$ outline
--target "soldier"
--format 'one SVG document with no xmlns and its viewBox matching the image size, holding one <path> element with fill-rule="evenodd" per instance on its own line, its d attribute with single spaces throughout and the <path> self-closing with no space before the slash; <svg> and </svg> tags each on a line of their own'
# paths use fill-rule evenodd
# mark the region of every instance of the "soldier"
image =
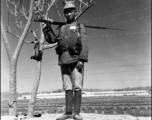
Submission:
<svg viewBox="0 0 152 120">
<path fill-rule="evenodd" d="M 64 120 L 69 118 L 73 118 L 76 120 L 80 120 L 84 119 L 80 115 L 80 111 L 82 95 L 83 78 L 84 74 L 84 62 L 88 62 L 88 43 L 86 31 L 85 26 L 76 22 L 75 23 L 76 13 L 75 1 L 73 0 L 65 0 L 63 3 L 64 14 L 66 19 L 66 24 L 61 26 L 59 29 L 59 38 L 58 45 L 56 48 L 56 52 L 58 55 L 58 64 L 60 64 L 63 83 L 63 88 L 65 91 L 66 109 L 65 114 L 64 114 L 56 119 L 57 120 Z"/>
</svg>

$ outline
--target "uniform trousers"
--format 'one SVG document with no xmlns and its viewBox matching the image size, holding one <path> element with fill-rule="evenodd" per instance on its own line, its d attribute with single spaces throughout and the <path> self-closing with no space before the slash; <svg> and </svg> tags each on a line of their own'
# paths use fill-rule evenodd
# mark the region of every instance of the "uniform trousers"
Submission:
<svg viewBox="0 0 152 120">
<path fill-rule="evenodd" d="M 83 85 L 84 69 L 84 62 L 81 68 L 79 67 L 78 66 L 78 62 L 76 62 L 74 63 L 61 65 L 61 71 L 63 83 L 63 88 L 65 91 L 69 90 L 73 90 L 77 91 L 82 89 Z"/>
</svg>

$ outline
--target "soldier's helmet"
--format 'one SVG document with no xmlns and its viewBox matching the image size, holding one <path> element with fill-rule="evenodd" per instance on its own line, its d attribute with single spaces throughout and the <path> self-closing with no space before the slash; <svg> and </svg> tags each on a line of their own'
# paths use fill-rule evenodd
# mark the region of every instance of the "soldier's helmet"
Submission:
<svg viewBox="0 0 152 120">
<path fill-rule="evenodd" d="M 74 8 L 75 8 L 75 0 L 64 0 L 63 5 L 63 9 Z"/>
</svg>

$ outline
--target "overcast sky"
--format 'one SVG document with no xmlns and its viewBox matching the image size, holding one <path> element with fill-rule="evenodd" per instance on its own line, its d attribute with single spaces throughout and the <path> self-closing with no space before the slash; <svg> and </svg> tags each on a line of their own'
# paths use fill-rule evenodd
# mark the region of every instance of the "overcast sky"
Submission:
<svg viewBox="0 0 152 120">
<path fill-rule="evenodd" d="M 151 86 L 151 0 L 94 0 L 97 4 L 91 8 L 77 21 L 87 25 L 91 25 L 102 26 L 113 28 L 123 29 L 125 31 L 107 30 L 87 29 L 88 34 L 89 46 L 89 62 L 85 64 L 84 88 L 101 89 L 116 89 L 130 87 L 147 86 Z M 36 69 L 37 62 L 29 58 L 34 54 L 33 44 L 24 44 L 21 51 L 18 62 L 17 71 L 17 92 L 31 92 L 33 85 L 35 77 Z M 58 60 L 54 48 L 44 51 L 42 63 L 42 73 L 38 91 L 50 91 L 58 89 L 62 89 L 62 81 L 61 77 L 60 68 L 57 64 Z M 4 45 L 3 41 L 1 39 L 1 91 L 9 91 L 9 68 L 8 59 Z M 2 21 L 6 29 L 8 19 L 6 6 L 4 1 L 2 0 L 1 9 Z M 9 40 L 13 51 L 18 41 L 14 36 L 8 35 Z M 58 20 L 57 12 L 55 7 L 52 7 L 49 14 L 51 19 Z M 32 22 L 32 29 L 39 29 L 39 24 Z M 12 26 L 12 30 L 14 31 L 13 25 L 14 19 L 11 15 L 9 24 Z M 29 33 L 26 39 L 29 40 L 35 38 Z M 61 0 L 58 4 L 61 14 L 62 12 Z M 26 6 L 29 5 L 29 0 L 23 1 Z M 39 31 L 36 31 L 37 35 L 39 36 Z"/>
</svg>

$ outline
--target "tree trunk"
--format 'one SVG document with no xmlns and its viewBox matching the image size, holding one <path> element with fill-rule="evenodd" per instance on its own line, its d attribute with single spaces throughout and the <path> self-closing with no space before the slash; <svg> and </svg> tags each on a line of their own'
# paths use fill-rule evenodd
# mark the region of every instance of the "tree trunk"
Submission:
<svg viewBox="0 0 152 120">
<path fill-rule="evenodd" d="M 38 61 L 37 65 L 37 69 L 36 74 L 34 85 L 32 91 L 31 98 L 29 102 L 28 114 L 28 118 L 32 118 L 33 116 L 33 112 L 34 114 L 36 100 L 37 92 L 39 85 L 41 74 L 41 65 L 42 65 L 41 61 Z"/>
<path fill-rule="evenodd" d="M 9 100 L 9 104 L 8 102 L 9 106 L 9 115 L 12 116 L 16 116 L 17 108 L 17 101 L 16 86 L 17 86 L 16 83 L 16 76 L 17 62 L 16 60 L 12 58 L 10 65 L 10 94 L 9 98 L 10 96 Z"/>
<path fill-rule="evenodd" d="M 39 61 L 37 63 L 37 68 L 35 80 L 32 91 L 31 98 L 29 102 L 28 117 L 28 118 L 32 118 L 33 116 L 33 115 L 35 108 L 36 98 L 38 89 L 41 76 L 41 69 L 42 63 L 43 62 Z M 42 31 L 43 27 L 42 29 L 42 24 L 40 23 L 41 34 L 41 38 L 39 42 L 39 50 L 43 51 L 44 36 Z"/>
</svg>

